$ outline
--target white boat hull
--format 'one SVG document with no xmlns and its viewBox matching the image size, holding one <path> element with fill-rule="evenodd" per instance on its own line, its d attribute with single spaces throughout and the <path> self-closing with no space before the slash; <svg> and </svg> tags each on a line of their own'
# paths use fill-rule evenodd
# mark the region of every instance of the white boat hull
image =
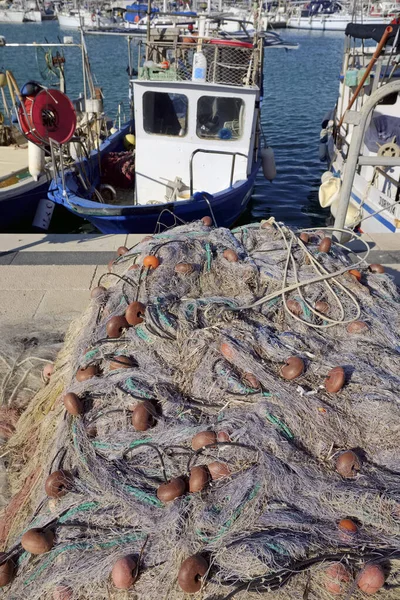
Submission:
<svg viewBox="0 0 400 600">
<path fill-rule="evenodd" d="M 13 23 L 17 24 L 19 23 L 23 23 L 25 14 L 24 11 L 15 11 L 8 9 L 6 10 L 0 10 L 0 23 Z"/>
<path fill-rule="evenodd" d="M 351 22 L 351 15 L 315 15 L 308 17 L 290 17 L 287 21 L 287 27 L 290 28 L 314 30 L 327 31 L 345 31 L 347 24 Z M 375 25 L 384 24 L 389 24 L 392 17 L 383 18 L 381 17 L 364 17 L 362 22 L 365 24 L 371 24 Z"/>
<path fill-rule="evenodd" d="M 86 16 L 82 14 L 81 20 L 79 16 L 73 15 L 68 15 L 58 14 L 57 16 L 60 27 L 65 28 L 80 28 L 82 19 L 84 26 L 93 26 L 94 22 Z"/>
<path fill-rule="evenodd" d="M 37 10 L 29 10 L 25 12 L 25 14 L 24 21 L 41 23 L 42 19 L 42 15 L 41 11 Z"/>
<path fill-rule="evenodd" d="M 77 28 L 81 27 L 81 20 L 84 28 L 107 27 L 115 25 L 112 20 L 95 14 L 95 13 L 82 12 L 80 16 L 76 15 L 57 14 L 58 21 L 61 28 Z"/>
</svg>

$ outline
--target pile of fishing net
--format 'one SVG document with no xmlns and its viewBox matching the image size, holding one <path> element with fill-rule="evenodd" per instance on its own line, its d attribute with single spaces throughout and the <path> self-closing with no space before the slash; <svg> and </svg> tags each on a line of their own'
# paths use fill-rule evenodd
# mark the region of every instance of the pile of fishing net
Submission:
<svg viewBox="0 0 400 600">
<path fill-rule="evenodd" d="M 212 228 L 207 218 L 146 238 L 132 249 L 121 248 L 110 272 L 101 277 L 87 312 L 71 329 L 48 385 L 31 400 L 6 447 L 13 497 L 4 530 L 0 575 L 7 599 L 92 599 L 182 600 L 192 594 L 205 600 L 256 598 L 326 600 L 333 598 L 400 598 L 400 478 L 399 469 L 400 413 L 399 400 L 400 378 L 399 293 L 380 265 L 352 264 L 350 252 L 327 236 L 328 230 L 297 232 L 274 222 L 244 226 L 233 231 Z"/>
<path fill-rule="evenodd" d="M 118 187 L 125 188 L 132 188 L 135 177 L 135 155 L 130 151 L 124 151 L 120 152 L 108 152 L 103 158 L 101 163 L 102 171 L 102 182 Z"/>
<path fill-rule="evenodd" d="M 0 451 L 1 455 L 0 464 L 0 511 L 10 502 L 10 489 L 8 484 L 7 467 L 7 453 L 3 449 L 15 431 L 19 417 L 26 408 L 33 395 L 46 383 L 53 368 L 53 362 L 61 347 L 62 333 L 55 331 L 46 332 L 41 328 L 37 329 L 24 323 L 23 327 L 8 326 L 4 325 L 0 330 L 1 347 L 0 352 Z M 3 518 L 0 523 L 0 539 L 3 539 L 3 527 L 8 520 Z"/>
</svg>

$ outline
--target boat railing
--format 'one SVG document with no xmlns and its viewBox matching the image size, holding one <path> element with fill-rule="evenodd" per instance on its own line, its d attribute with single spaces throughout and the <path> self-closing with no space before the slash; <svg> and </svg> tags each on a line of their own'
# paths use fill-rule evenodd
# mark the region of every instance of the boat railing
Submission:
<svg viewBox="0 0 400 600">
<path fill-rule="evenodd" d="M 183 38 L 183 42 L 163 41 L 153 41 L 141 43 L 146 49 L 147 58 L 144 58 L 143 48 L 139 48 L 138 78 L 142 80 L 159 81 L 191 81 L 193 76 L 193 62 L 196 53 L 200 47 L 206 62 L 206 83 L 219 84 L 242 87 L 252 87 L 260 84 L 261 46 L 261 40 L 255 44 L 234 40 L 204 39 L 200 45 L 196 38 L 188 36 Z"/>
<path fill-rule="evenodd" d="M 203 149 L 197 149 L 191 153 L 189 164 L 190 184 L 190 195 L 192 198 L 194 189 L 193 180 L 193 160 L 196 155 L 200 153 L 207 154 L 227 155 L 232 157 L 231 169 L 230 178 L 230 182 L 229 187 L 232 187 L 233 183 L 234 174 L 236 161 L 236 156 L 241 156 L 248 159 L 248 156 L 244 154 L 239 152 L 226 151 Z"/>
</svg>

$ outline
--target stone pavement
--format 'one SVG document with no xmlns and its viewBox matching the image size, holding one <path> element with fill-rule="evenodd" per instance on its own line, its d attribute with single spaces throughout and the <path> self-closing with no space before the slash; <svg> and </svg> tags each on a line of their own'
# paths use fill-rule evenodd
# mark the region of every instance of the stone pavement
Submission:
<svg viewBox="0 0 400 600">
<path fill-rule="evenodd" d="M 96 285 L 99 277 L 107 270 L 106 266 L 110 259 L 115 257 L 117 248 L 123 245 L 131 248 L 142 239 L 144 235 L 118 235 L 84 234 L 70 235 L 48 234 L 1 234 L 0 239 L 0 325 L 10 325 L 25 322 L 46 326 L 56 325 L 58 329 L 66 329 L 70 321 L 81 314 L 88 302 L 90 289 Z M 368 260 L 370 264 L 377 262 L 385 265 L 387 273 L 393 276 L 400 286 L 400 236 L 393 234 L 379 234 L 369 235 L 363 234 L 371 249 Z M 350 245 L 355 252 L 364 249 L 359 242 Z"/>
<path fill-rule="evenodd" d="M 44 325 L 56 323 L 58 329 L 66 329 L 70 321 L 81 314 L 89 301 L 91 288 L 95 286 L 100 275 L 106 271 L 109 260 L 116 257 L 117 247 L 125 245 L 131 247 L 142 239 L 144 235 L 116 235 L 86 234 L 70 235 L 48 234 L 1 234 L 0 239 L 0 325 L 34 321 Z"/>
</svg>

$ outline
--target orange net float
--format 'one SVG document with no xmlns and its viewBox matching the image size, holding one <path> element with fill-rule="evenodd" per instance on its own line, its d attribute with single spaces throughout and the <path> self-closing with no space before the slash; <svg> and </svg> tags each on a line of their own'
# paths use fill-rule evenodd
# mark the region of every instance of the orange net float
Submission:
<svg viewBox="0 0 400 600">
<path fill-rule="evenodd" d="M 155 269 L 159 266 L 160 262 L 158 258 L 153 255 L 149 255 L 143 258 L 143 266 L 150 269 Z"/>
<path fill-rule="evenodd" d="M 59 144 L 67 143 L 73 137 L 76 127 L 76 114 L 73 105 L 67 96 L 58 90 L 54 89 L 43 89 L 34 95 L 24 96 L 18 110 L 18 120 L 22 132 L 29 141 L 39 145 L 46 144 L 51 140 Z"/>
</svg>

